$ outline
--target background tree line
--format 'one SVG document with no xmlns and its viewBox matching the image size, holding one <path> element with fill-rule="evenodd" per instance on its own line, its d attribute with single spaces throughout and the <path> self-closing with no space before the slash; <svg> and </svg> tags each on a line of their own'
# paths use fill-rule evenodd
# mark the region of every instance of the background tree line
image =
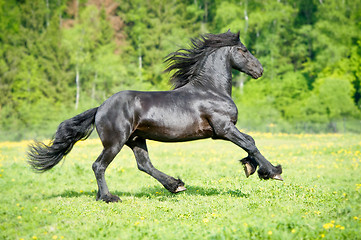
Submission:
<svg viewBox="0 0 361 240">
<path fill-rule="evenodd" d="M 258 80 L 252 80 L 244 74 L 234 73 L 234 98 L 239 109 L 239 126 L 250 130 L 300 132 L 349 131 L 361 133 L 361 0 L 214 0 L 147 0 L 17 0 L 0 0 L 0 139 L 16 139 L 45 136 L 49 137 L 61 120 L 71 117 L 75 114 L 98 105 L 115 92 L 127 89 L 144 90 L 169 90 L 169 75 L 161 73 L 166 67 L 163 62 L 164 56 L 182 47 L 187 47 L 190 38 L 207 32 L 220 33 L 230 29 L 234 32 L 240 30 L 242 40 L 264 66 L 264 76 Z"/>
</svg>

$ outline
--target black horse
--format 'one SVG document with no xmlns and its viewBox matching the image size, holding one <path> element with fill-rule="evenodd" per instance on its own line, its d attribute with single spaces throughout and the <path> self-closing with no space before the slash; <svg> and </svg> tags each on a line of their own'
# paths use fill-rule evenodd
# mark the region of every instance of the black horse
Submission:
<svg viewBox="0 0 361 240">
<path fill-rule="evenodd" d="M 235 126 L 238 113 L 237 108 L 231 97 L 232 83 L 232 68 L 245 73 L 255 78 L 261 77 L 263 72 L 262 65 L 247 49 L 240 41 L 239 34 L 228 32 L 221 34 L 208 34 L 196 39 L 192 39 L 190 49 L 181 49 L 168 55 L 166 61 L 168 65 L 167 72 L 175 70 L 171 78 L 174 88 L 170 91 L 149 92 L 131 91 L 121 91 L 108 98 L 101 106 L 86 111 L 70 119 L 63 121 L 59 126 L 52 141 L 49 145 L 37 142 L 31 145 L 28 155 L 30 164 L 36 171 L 43 172 L 50 169 L 60 162 L 71 150 L 75 143 L 80 140 L 85 140 L 91 133 L 95 126 L 104 148 L 102 152 L 92 166 L 98 185 L 97 200 L 102 200 L 106 202 L 117 202 L 121 199 L 109 192 L 104 176 L 105 170 L 125 144 L 130 147 L 134 153 L 139 170 L 143 171 L 154 177 L 170 192 L 175 193 L 186 190 L 182 181 L 169 176 L 155 168 L 150 161 L 146 144 L 146 139 L 167 142 L 177 142 L 208 138 L 228 140 L 239 146 L 248 153 L 248 157 L 241 160 L 244 165 L 246 176 L 253 174 L 259 165 L 258 175 L 262 179 L 274 179 L 281 180 L 282 169 L 280 165 L 274 166 L 264 158 L 257 148 L 252 137 L 239 131 Z"/>
</svg>

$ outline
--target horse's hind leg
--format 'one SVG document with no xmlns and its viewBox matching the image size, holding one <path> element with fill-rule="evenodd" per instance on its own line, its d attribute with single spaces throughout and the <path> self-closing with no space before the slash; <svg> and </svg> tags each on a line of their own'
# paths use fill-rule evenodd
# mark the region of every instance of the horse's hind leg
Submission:
<svg viewBox="0 0 361 240">
<path fill-rule="evenodd" d="M 110 194 L 108 187 L 105 180 L 104 174 L 106 169 L 120 150 L 122 146 L 118 144 L 111 147 L 104 148 L 104 149 L 92 166 L 97 181 L 98 187 L 97 200 L 102 200 L 108 203 L 111 202 L 116 202 L 121 201 L 119 197 L 114 195 Z"/>
<path fill-rule="evenodd" d="M 136 138 L 126 143 L 132 150 L 135 156 L 137 163 L 138 169 L 145 172 L 150 175 L 156 179 L 169 191 L 173 193 L 181 192 L 186 190 L 183 183 L 180 179 L 176 179 L 156 169 L 152 164 L 149 158 L 148 152 L 145 139 L 140 138 L 136 137 Z"/>
</svg>

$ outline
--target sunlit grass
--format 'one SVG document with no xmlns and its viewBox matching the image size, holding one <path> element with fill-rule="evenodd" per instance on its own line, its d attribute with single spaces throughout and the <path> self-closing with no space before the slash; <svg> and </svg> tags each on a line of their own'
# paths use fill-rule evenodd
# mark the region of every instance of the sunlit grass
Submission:
<svg viewBox="0 0 361 240">
<path fill-rule="evenodd" d="M 303 134 L 297 135 L 252 133 L 261 152 L 274 164 L 283 164 L 285 182 L 275 181 L 261 181 L 255 174 L 247 179 L 238 160 L 246 156 L 245 152 L 228 142 L 207 140 L 183 143 L 167 143 L 149 142 L 148 147 L 153 164 L 162 171 L 170 175 L 181 178 L 186 183 L 187 191 L 176 195 L 169 193 L 154 179 L 138 170 L 131 151 L 125 147 L 106 171 L 106 177 L 111 192 L 121 197 L 123 203 L 109 204 L 94 201 L 97 188 L 91 165 L 102 149 L 99 139 L 91 139 L 77 144 L 67 158 L 52 170 L 40 175 L 32 172 L 26 162 L 26 152 L 29 141 L 0 143 L 0 239 L 202 239 L 206 238 L 219 239 L 360 239 L 361 219 L 361 135 L 323 134 L 317 135 Z"/>
</svg>

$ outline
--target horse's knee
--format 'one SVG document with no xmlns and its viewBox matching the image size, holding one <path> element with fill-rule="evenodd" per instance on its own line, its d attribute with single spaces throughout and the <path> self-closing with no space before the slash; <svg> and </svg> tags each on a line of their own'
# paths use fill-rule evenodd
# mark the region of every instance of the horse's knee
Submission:
<svg viewBox="0 0 361 240">
<path fill-rule="evenodd" d="M 246 145 L 245 149 L 247 149 L 248 154 L 253 156 L 257 154 L 259 151 L 257 147 L 254 145 L 256 144 L 254 144 L 250 142 L 251 143 L 246 143 Z"/>
<path fill-rule="evenodd" d="M 244 133 L 242 133 L 248 141 L 250 141 L 254 146 L 255 144 L 255 140 L 253 139 L 254 138 L 249 135 Z"/>
<path fill-rule="evenodd" d="M 233 128 L 232 124 L 229 123 L 229 124 L 217 126 L 218 125 L 214 126 L 213 127 L 214 134 L 213 138 L 216 139 L 227 139 L 231 138 L 231 136 L 233 132 Z"/>
<path fill-rule="evenodd" d="M 92 166 L 93 171 L 96 176 L 96 177 L 102 174 L 102 172 L 103 174 L 105 169 L 106 168 L 102 167 L 101 163 L 96 161 L 96 162 L 93 163 Z"/>
<path fill-rule="evenodd" d="M 146 166 L 142 164 L 137 162 L 138 171 L 139 170 L 143 172 L 149 172 L 147 170 L 149 169 L 145 167 Z"/>
<path fill-rule="evenodd" d="M 95 162 L 92 164 L 92 168 L 94 172 L 97 172 L 98 171 L 99 163 L 100 162 Z"/>
</svg>

